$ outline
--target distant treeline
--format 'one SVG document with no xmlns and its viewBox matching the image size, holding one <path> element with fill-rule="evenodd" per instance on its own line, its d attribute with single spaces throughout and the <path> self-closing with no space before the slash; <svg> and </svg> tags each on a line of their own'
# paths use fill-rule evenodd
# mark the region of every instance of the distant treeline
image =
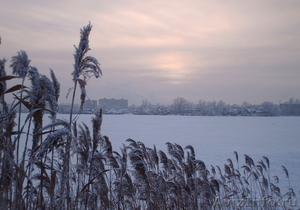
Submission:
<svg viewBox="0 0 300 210">
<path fill-rule="evenodd" d="M 134 105 L 129 106 L 127 109 L 105 108 L 100 106 L 103 110 L 104 114 L 126 114 L 130 113 L 142 115 L 179 115 L 202 116 L 300 116 L 300 104 L 299 100 L 291 100 L 288 102 L 282 103 L 278 105 L 268 101 L 262 103 L 258 105 L 254 105 L 243 101 L 242 105 L 232 104 L 234 105 L 226 104 L 223 100 L 208 102 L 203 100 L 199 100 L 198 103 L 192 103 L 181 97 L 176 97 L 171 105 L 155 104 L 155 105 L 150 102 L 143 100 L 141 105 L 138 106 Z M 92 114 L 97 107 L 90 109 L 85 108 L 80 111 L 80 105 L 74 103 L 74 109 L 73 113 Z M 70 112 L 71 105 L 59 105 L 58 113 L 69 114 Z M 29 112 L 24 105 L 21 112 Z"/>
<path fill-rule="evenodd" d="M 242 105 L 232 104 L 234 105 L 226 104 L 223 100 L 208 102 L 203 100 L 199 100 L 198 103 L 193 103 L 189 101 L 182 97 L 178 97 L 174 99 L 172 104 L 167 106 L 159 104 L 154 105 L 147 101 L 142 101 L 142 105 L 138 106 L 133 105 L 129 107 L 129 111 L 136 114 L 143 114 L 164 115 L 173 114 L 178 115 L 213 116 L 278 116 L 283 115 L 288 116 L 292 115 L 299 116 L 300 114 L 300 104 L 299 100 L 290 99 L 290 101 L 279 105 L 272 102 L 267 101 L 262 103 L 258 105 L 254 105 L 243 101 Z"/>
</svg>

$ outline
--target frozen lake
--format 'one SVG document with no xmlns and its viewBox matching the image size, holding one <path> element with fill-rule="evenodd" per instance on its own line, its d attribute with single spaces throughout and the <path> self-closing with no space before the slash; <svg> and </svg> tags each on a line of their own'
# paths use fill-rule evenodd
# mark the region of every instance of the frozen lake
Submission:
<svg viewBox="0 0 300 210">
<path fill-rule="evenodd" d="M 156 145 L 157 149 L 162 150 L 166 152 L 165 142 L 177 143 L 182 146 L 191 145 L 195 148 L 197 158 L 204 161 L 207 166 L 214 165 L 218 165 L 222 168 L 227 159 L 230 158 L 235 162 L 234 150 L 238 152 L 240 160 L 243 164 L 245 154 L 249 155 L 256 162 L 260 160 L 262 156 L 267 156 L 270 160 L 270 164 L 274 175 L 278 176 L 282 184 L 287 183 L 287 181 L 281 167 L 283 165 L 288 169 L 295 192 L 299 193 L 300 185 L 300 117 L 214 117 L 192 116 L 170 116 L 114 115 L 104 115 L 102 127 L 102 135 L 108 136 L 113 144 L 114 150 L 118 151 L 127 138 L 131 138 L 137 141 L 141 141 L 148 147 L 152 147 Z M 92 115 L 81 115 L 78 122 L 84 122 L 90 125 Z M 59 117 L 68 119 L 68 115 L 59 115 Z"/>
<path fill-rule="evenodd" d="M 152 148 L 154 144 L 160 150 L 166 151 L 165 142 L 177 143 L 182 146 L 191 145 L 195 148 L 197 158 L 204 161 L 207 166 L 214 165 L 218 165 L 222 168 L 228 157 L 235 161 L 234 151 L 238 152 L 240 160 L 244 162 L 244 153 L 253 158 L 255 162 L 259 161 L 262 156 L 267 156 L 270 160 L 271 169 L 274 171 L 273 175 L 277 175 L 282 183 L 288 184 L 281 167 L 283 165 L 288 169 L 292 183 L 297 183 L 293 186 L 295 191 L 299 196 L 300 182 L 300 117 L 214 117 L 192 116 L 153 116 L 131 115 L 103 115 L 102 134 L 109 137 L 114 147 L 114 150 L 119 151 L 119 147 L 124 143 L 127 138 L 131 138 L 137 141 L 141 141 L 147 146 Z M 92 115 L 81 115 L 78 120 L 90 124 Z"/>
<path fill-rule="evenodd" d="M 272 175 L 279 176 L 280 186 L 287 188 L 288 182 L 281 167 L 283 164 L 289 172 L 292 186 L 298 198 L 299 197 L 300 183 L 300 117 L 214 117 L 192 116 L 172 116 L 122 115 L 104 115 L 102 127 L 102 134 L 109 137 L 113 145 L 113 149 L 119 152 L 119 149 L 128 137 L 142 142 L 148 147 L 152 147 L 156 145 L 157 149 L 167 152 L 165 144 L 167 142 L 176 143 L 184 147 L 191 144 L 195 149 L 197 159 L 203 160 L 208 167 L 218 165 L 223 169 L 224 163 L 227 163 L 227 158 L 231 158 L 235 162 L 234 150 L 238 152 L 240 161 L 240 165 L 244 164 L 244 154 L 250 155 L 256 163 L 264 156 L 267 156 L 270 160 Z M 78 122 L 84 122 L 88 125 L 91 125 L 91 119 L 94 115 L 80 115 Z M 68 119 L 69 115 L 58 114 L 58 118 L 63 119 Z M 284 193 L 288 189 L 282 189 Z"/>
</svg>

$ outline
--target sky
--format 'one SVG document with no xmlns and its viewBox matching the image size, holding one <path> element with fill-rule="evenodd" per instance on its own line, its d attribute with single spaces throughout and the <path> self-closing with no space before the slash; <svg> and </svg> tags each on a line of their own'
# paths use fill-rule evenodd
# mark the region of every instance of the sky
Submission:
<svg viewBox="0 0 300 210">
<path fill-rule="evenodd" d="M 241 104 L 245 101 L 254 104 L 260 104 L 265 101 L 276 103 L 287 101 L 291 98 L 300 99 L 300 0 L 279 1 L 255 0 L 250 1 L 230 0 L 215 0 L 211 1 L 197 0 L 156 0 L 140 1 L 128 0 L 100 1 L 96 0 L 76 1 L 40 1 L 36 0 L 22 1 L 12 0 L 8 1 L 0 0 L 0 34 L 2 43 L 0 47 L 0 58 L 7 58 L 6 73 L 11 74 L 10 59 L 21 50 L 25 50 L 31 60 L 31 65 L 37 67 L 40 73 L 49 76 L 49 68 L 53 69 L 61 85 L 60 103 L 70 103 L 72 98 L 66 98 L 69 88 L 73 87 L 72 79 L 74 46 L 79 44 L 80 29 L 91 22 L 93 26 L 90 36 L 90 50 L 88 55 L 95 57 L 100 62 L 103 75 L 100 79 L 90 78 L 86 88 L 88 98 L 95 100 L 102 98 L 124 98 L 129 100 L 129 104 L 140 105 L 143 99 L 155 104 L 171 104 L 176 97 L 182 97 L 196 104 L 200 99 L 205 101 L 222 100 L 228 104 Z M 12 83 L 22 83 L 16 80 Z"/>
</svg>

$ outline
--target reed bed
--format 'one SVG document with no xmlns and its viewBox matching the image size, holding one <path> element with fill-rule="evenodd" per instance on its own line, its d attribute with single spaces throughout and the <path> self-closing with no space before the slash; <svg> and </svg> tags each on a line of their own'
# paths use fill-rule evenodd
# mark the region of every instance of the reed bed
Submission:
<svg viewBox="0 0 300 210">
<path fill-rule="evenodd" d="M 68 121 L 57 118 L 57 104 L 60 93 L 60 87 L 53 70 L 50 70 L 50 78 L 39 73 L 37 68 L 31 66 L 26 51 L 20 51 L 11 61 L 12 75 L 7 76 L 5 69 L 6 59 L 0 60 L 0 92 L 1 96 L 0 137 L 0 209 L 24 209 L 28 210 L 43 209 L 81 209 L 130 210 L 146 209 L 153 210 L 158 209 L 163 210 L 230 209 L 297 209 L 296 197 L 289 180 L 288 170 L 282 166 L 289 184 L 288 188 L 285 193 L 278 186 L 278 177 L 270 173 L 270 160 L 264 156 L 256 163 L 246 154 L 242 157 L 235 151 L 235 160 L 227 159 L 223 166 L 208 166 L 198 158 L 192 145 L 182 146 L 173 142 L 166 142 L 166 151 L 157 150 L 155 146 L 149 147 L 139 140 L 127 139 L 119 151 L 114 151 L 110 138 L 101 134 L 101 128 L 103 117 L 101 109 L 97 110 L 92 120 L 92 127 L 88 127 L 84 122 L 77 122 L 77 116 L 73 116 L 72 110 Z M 80 43 L 75 49 L 74 58 L 75 62 L 72 74 L 74 83 L 72 102 L 74 104 L 76 86 L 80 86 L 81 96 L 81 109 L 84 103 L 86 94 L 85 86 L 89 78 L 93 76 L 97 78 L 101 76 L 100 64 L 95 58 L 87 55 L 89 50 L 88 39 L 92 26 L 89 24 L 80 31 Z M 21 84 L 7 89 L 6 80 L 21 80 Z M 20 118 L 22 106 L 29 111 L 23 125 Z M 43 125 L 44 112 L 49 112 L 51 117 L 51 124 Z M 8 106 L 5 100 L 6 94 L 12 94 L 14 98 L 14 103 Z M 25 80 L 31 81 L 31 87 L 24 87 Z M 20 141 L 25 142 L 21 149 Z"/>
</svg>

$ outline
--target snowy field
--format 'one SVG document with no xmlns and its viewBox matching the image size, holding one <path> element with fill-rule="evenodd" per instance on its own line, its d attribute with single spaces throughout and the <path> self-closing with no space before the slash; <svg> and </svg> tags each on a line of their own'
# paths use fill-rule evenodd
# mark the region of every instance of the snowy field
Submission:
<svg viewBox="0 0 300 210">
<path fill-rule="evenodd" d="M 192 145 L 195 149 L 197 158 L 203 160 L 207 166 L 214 165 L 218 165 L 222 168 L 227 159 L 230 158 L 235 162 L 234 150 L 238 152 L 240 161 L 244 161 L 244 153 L 253 158 L 255 162 L 259 161 L 262 156 L 266 156 L 270 159 L 270 163 L 273 174 L 279 177 L 281 184 L 287 186 L 287 181 L 281 167 L 283 165 L 288 169 L 295 192 L 299 195 L 300 185 L 300 117 L 214 117 L 192 116 L 152 116 L 130 115 L 103 115 L 102 134 L 109 137 L 114 147 L 114 150 L 119 151 L 119 147 L 124 143 L 127 138 L 131 138 L 137 141 L 141 141 L 148 147 L 153 147 L 154 144 L 158 149 L 166 151 L 165 143 L 168 142 L 180 144 L 183 148 L 187 145 Z M 90 124 L 92 115 L 81 115 L 78 122 L 83 122 Z"/>
<path fill-rule="evenodd" d="M 244 162 L 244 154 L 249 155 L 256 162 L 260 160 L 262 156 L 267 156 L 270 160 L 272 175 L 279 176 L 280 186 L 287 188 L 288 182 L 281 167 L 283 165 L 288 169 L 290 176 L 292 186 L 298 198 L 300 187 L 300 117 L 214 117 L 192 116 L 152 116 L 130 115 L 104 115 L 102 127 L 102 134 L 109 137 L 113 145 L 113 150 L 118 151 L 127 138 L 131 138 L 137 141 L 141 141 L 148 147 L 152 147 L 156 145 L 157 149 L 167 152 L 165 144 L 167 142 L 176 143 L 182 146 L 191 145 L 195 148 L 197 159 L 203 160 L 210 170 L 210 165 L 217 165 L 223 168 L 224 163 L 227 163 L 227 158 L 231 158 L 235 164 L 234 150 L 238 152 L 241 166 Z M 91 119 L 94 115 L 80 115 L 78 122 L 84 122 L 88 125 L 91 125 Z M 68 119 L 69 115 L 58 114 L 58 118 L 63 119 Z M 282 189 L 285 193 L 288 189 Z"/>
</svg>

